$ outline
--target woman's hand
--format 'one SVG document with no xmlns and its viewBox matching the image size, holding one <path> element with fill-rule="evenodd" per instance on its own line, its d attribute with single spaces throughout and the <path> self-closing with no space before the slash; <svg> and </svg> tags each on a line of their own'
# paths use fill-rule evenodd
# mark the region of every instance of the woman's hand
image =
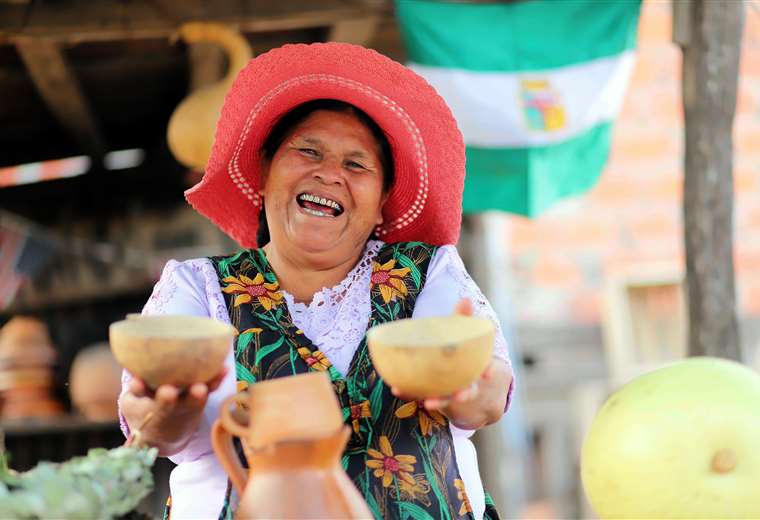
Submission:
<svg viewBox="0 0 760 520">
<path fill-rule="evenodd" d="M 170 456 L 176 454 L 186 445 L 199 423 L 209 394 L 218 388 L 227 373 L 226 366 L 219 374 L 207 383 L 195 383 L 184 391 L 172 385 L 161 385 L 153 393 L 142 380 L 136 378 L 130 381 L 128 389 L 120 398 L 120 407 L 126 421 L 132 431 L 140 428 L 141 442 L 157 447 L 161 456 Z M 147 416 L 153 414 L 141 428 Z"/>
<path fill-rule="evenodd" d="M 470 387 L 457 391 L 450 396 L 424 399 L 423 404 L 427 410 L 436 410 L 446 415 L 453 424 L 459 428 L 474 430 L 498 421 L 504 413 L 509 388 L 512 378 L 511 368 L 502 359 L 492 358 L 491 362 L 478 380 L 473 383 Z M 467 299 L 463 299 L 458 302 L 455 310 L 456 314 L 472 315 L 472 303 Z M 392 394 L 404 400 L 404 398 L 397 388 L 391 388 Z"/>
</svg>

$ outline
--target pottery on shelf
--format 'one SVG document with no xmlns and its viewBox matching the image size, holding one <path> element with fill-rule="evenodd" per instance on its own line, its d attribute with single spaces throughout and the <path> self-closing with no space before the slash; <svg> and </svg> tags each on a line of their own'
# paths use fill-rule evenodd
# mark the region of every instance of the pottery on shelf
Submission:
<svg viewBox="0 0 760 520">
<path fill-rule="evenodd" d="M 0 331 L 0 398 L 2 405 L 0 416 L 4 419 L 44 418 L 59 415 L 63 410 L 61 405 L 52 397 L 53 379 L 53 369 L 56 359 L 56 352 L 52 344 L 47 326 L 41 321 L 34 318 L 18 316 L 11 319 Z"/>
<path fill-rule="evenodd" d="M 117 400 L 121 392 L 121 376 L 122 370 L 110 349 L 108 343 L 98 343 L 82 350 L 78 353 L 71 367 L 69 378 L 69 390 L 72 403 L 79 412 L 86 418 L 93 421 L 113 421 L 118 419 L 118 411 Z"/>
<path fill-rule="evenodd" d="M 55 363 L 56 353 L 51 340 L 47 326 L 40 320 L 29 317 L 17 316 L 8 321 L 0 331 L 0 368 L 31 367 L 50 367 Z"/>
</svg>

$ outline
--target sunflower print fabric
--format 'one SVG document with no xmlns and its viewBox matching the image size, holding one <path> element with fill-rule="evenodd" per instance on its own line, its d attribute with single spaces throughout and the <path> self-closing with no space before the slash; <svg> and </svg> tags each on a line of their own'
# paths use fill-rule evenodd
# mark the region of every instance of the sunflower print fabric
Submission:
<svg viewBox="0 0 760 520">
<path fill-rule="evenodd" d="M 392 394 L 372 365 L 364 338 L 355 352 L 346 377 L 342 376 L 325 355 L 293 324 L 277 280 L 262 250 L 247 250 L 228 257 L 216 257 L 211 260 L 217 271 L 232 323 L 239 330 L 235 351 L 238 388 L 244 388 L 258 381 L 312 371 L 326 372 L 330 377 L 343 412 L 344 421 L 351 427 L 352 434 L 342 458 L 342 465 L 361 493 L 376 518 L 428 520 L 474 519 L 456 463 L 452 438 L 446 417 L 439 413 L 425 410 L 420 403 L 401 401 Z M 387 244 L 376 255 L 371 276 L 371 315 L 367 327 L 398 319 L 411 317 L 416 299 L 424 286 L 428 266 L 437 248 L 419 242 Z M 219 518 L 233 518 L 228 484 L 228 498 Z M 491 506 L 488 518 L 497 519 L 496 511 Z"/>
</svg>

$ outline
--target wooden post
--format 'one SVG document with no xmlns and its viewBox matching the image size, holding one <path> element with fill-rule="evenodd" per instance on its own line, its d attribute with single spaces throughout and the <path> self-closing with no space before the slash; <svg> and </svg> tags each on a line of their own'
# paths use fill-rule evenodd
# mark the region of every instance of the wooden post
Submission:
<svg viewBox="0 0 760 520">
<path fill-rule="evenodd" d="M 530 456 L 527 442 L 526 425 L 517 405 L 518 396 L 514 395 L 509 415 L 493 425 L 478 431 L 473 440 L 478 449 L 479 468 L 484 484 L 492 496 L 502 518 L 517 518 L 521 514 L 529 493 L 530 479 Z M 491 212 L 464 216 L 459 249 L 469 272 L 491 304 L 504 327 L 511 327 L 507 308 L 512 274 L 509 268 L 505 227 L 506 217 L 502 214 Z M 512 353 L 519 356 L 519 350 L 512 345 Z M 513 359 L 513 364 L 516 369 L 520 359 Z"/>
<path fill-rule="evenodd" d="M 691 0 L 680 9 L 689 19 L 685 24 L 689 29 L 681 36 L 683 48 L 683 69 L 682 88 L 685 124 L 684 220 L 689 312 L 689 356 L 708 355 L 740 360 L 741 356 L 735 307 L 735 289 L 732 246 L 733 222 L 732 128 L 736 104 L 739 61 L 744 12 L 742 0 Z"/>
</svg>

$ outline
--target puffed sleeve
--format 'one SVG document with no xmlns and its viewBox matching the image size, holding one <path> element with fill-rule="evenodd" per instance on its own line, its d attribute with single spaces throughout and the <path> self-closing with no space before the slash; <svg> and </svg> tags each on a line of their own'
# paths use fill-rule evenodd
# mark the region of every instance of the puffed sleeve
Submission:
<svg viewBox="0 0 760 520">
<path fill-rule="evenodd" d="M 496 327 L 496 335 L 494 349 L 494 356 L 502 360 L 511 367 L 507 344 L 498 319 L 492 307 L 466 270 L 455 246 L 447 245 L 439 248 L 429 265 L 425 284 L 416 301 L 413 317 L 417 318 L 452 314 L 458 301 L 463 298 L 467 298 L 472 302 L 474 315 L 492 320 Z M 508 391 L 507 406 L 509 405 L 514 387 L 513 380 Z"/>
</svg>

